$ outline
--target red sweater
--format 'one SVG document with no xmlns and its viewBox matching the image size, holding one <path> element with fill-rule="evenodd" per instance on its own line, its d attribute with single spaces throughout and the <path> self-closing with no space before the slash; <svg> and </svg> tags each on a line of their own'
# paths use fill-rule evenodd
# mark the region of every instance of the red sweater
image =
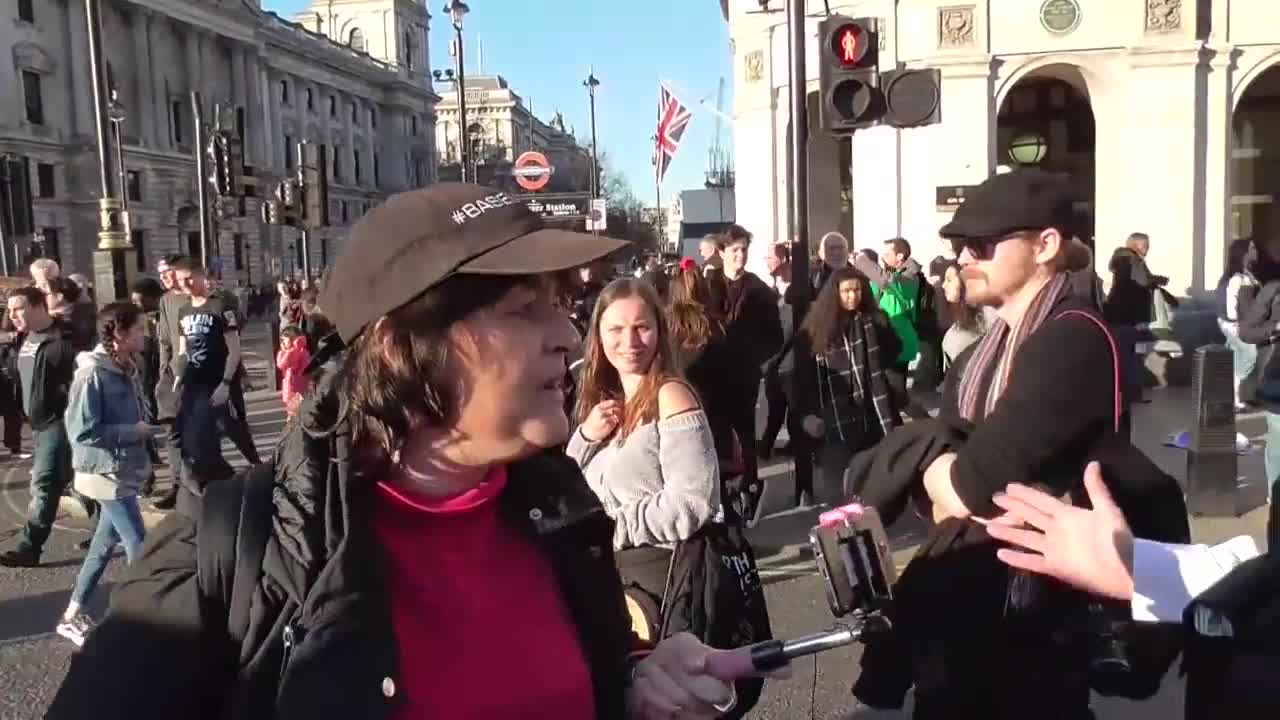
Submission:
<svg viewBox="0 0 1280 720">
<path fill-rule="evenodd" d="M 480 486 L 447 500 L 425 499 L 379 482 L 373 527 L 385 555 L 392 622 L 398 642 L 399 675 L 395 692 L 402 702 L 393 720 L 422 720 L 427 718 L 588 720 L 595 717 L 591 678 L 573 623 L 549 561 L 541 549 L 502 520 L 497 499 L 506 484 L 506 468 L 495 468 Z"/>
</svg>

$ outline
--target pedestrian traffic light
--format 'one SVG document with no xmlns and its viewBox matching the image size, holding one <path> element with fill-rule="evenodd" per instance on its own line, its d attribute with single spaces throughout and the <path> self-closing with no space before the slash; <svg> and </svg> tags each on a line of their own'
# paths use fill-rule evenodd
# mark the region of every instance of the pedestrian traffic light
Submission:
<svg viewBox="0 0 1280 720">
<path fill-rule="evenodd" d="M 225 182 L 227 189 L 226 194 L 240 198 L 244 193 L 243 188 L 244 164 L 243 143 L 234 133 L 227 131 L 218 134 L 223 139 L 218 150 L 223 156 L 222 165 L 225 169 L 226 177 Z"/>
<path fill-rule="evenodd" d="M 280 208 L 278 201 L 274 200 L 267 200 L 262 203 L 261 209 L 263 222 L 269 225 L 281 225 Z"/>
<path fill-rule="evenodd" d="M 228 195 L 231 189 L 229 159 L 225 146 L 225 137 L 220 134 L 214 134 L 210 139 L 207 154 L 211 161 L 211 165 L 209 181 L 212 188 L 218 196 Z"/>
<path fill-rule="evenodd" d="M 310 230 L 328 226 L 329 222 L 328 214 L 327 159 L 326 147 L 320 144 L 302 143 L 300 155 L 302 162 L 300 171 L 303 206 L 303 225 Z"/>
<path fill-rule="evenodd" d="M 941 123 L 941 75 L 938 69 L 899 69 L 884 72 L 881 78 L 881 87 L 885 105 L 884 124 L 899 128 L 914 127 Z"/>
<path fill-rule="evenodd" d="M 884 114 L 884 101 L 880 89 L 878 64 L 879 42 L 877 20 L 873 18 L 852 18 L 837 15 L 826 18 L 819 23 L 820 59 L 821 128 L 835 134 L 849 134 L 855 130 L 877 124 Z"/>
</svg>

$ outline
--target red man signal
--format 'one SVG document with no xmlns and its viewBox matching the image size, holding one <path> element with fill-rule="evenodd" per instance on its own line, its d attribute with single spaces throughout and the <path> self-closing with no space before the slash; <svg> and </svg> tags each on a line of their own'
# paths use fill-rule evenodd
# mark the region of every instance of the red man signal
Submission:
<svg viewBox="0 0 1280 720">
<path fill-rule="evenodd" d="M 854 24 L 846 24 L 837 29 L 832 37 L 836 45 L 833 49 L 842 66 L 854 66 L 859 64 L 866 55 L 868 46 L 867 35 L 861 26 Z"/>
</svg>

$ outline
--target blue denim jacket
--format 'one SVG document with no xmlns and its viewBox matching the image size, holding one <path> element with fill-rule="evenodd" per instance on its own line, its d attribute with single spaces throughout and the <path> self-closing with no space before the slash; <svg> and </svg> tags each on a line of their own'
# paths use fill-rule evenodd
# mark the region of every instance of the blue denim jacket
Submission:
<svg viewBox="0 0 1280 720">
<path fill-rule="evenodd" d="M 134 377 L 116 364 L 100 345 L 91 352 L 82 352 L 77 357 L 77 367 L 71 387 L 65 418 L 66 428 L 72 449 L 72 464 L 75 472 L 101 475 L 115 473 L 132 473 L 149 469 L 150 459 L 145 443 L 146 435 L 139 432 L 138 425 L 144 418 L 139 392 Z"/>
</svg>

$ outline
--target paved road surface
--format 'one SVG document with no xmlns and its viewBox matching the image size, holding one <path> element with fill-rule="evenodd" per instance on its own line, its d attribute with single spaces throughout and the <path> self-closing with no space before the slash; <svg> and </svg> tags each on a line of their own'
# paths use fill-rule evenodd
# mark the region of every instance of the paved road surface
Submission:
<svg viewBox="0 0 1280 720">
<path fill-rule="evenodd" d="M 66 600 L 83 555 L 74 545 L 90 532 L 83 521 L 63 516 L 48 548 L 45 567 L 29 570 L 0 569 L 0 720 L 24 720 L 40 717 L 56 688 L 70 657 L 71 645 L 50 632 Z M 801 547 L 815 513 L 791 511 L 768 516 L 752 533 L 758 551 L 775 631 L 779 636 L 791 636 L 825 628 L 832 622 L 819 581 Z M 858 648 L 849 648 L 799 663 L 791 680 L 768 683 L 761 703 L 751 717 L 769 720 L 851 717 L 849 689 L 857 669 Z M 1155 403 L 1137 408 L 1137 443 L 1168 471 L 1182 478 L 1182 454 L 1159 446 L 1166 434 L 1187 422 L 1190 394 L 1184 390 L 1161 390 L 1154 393 Z M 26 504 L 28 463 L 0 463 L 0 547 L 8 547 Z M 1160 696 L 1142 704 L 1100 699 L 1096 708 L 1102 720 L 1149 718 L 1181 719 L 1181 686 L 1171 677 Z M 257 393 L 251 399 L 249 412 L 260 450 L 270 452 L 284 418 L 278 403 L 270 393 Z M 1266 520 L 1260 510 L 1239 519 L 1196 519 L 1193 523 L 1198 540 L 1215 541 L 1244 531 L 1261 538 Z M 897 560 L 905 564 L 917 538 L 910 528 L 895 528 Z M 1255 478 L 1261 477 L 1261 453 L 1243 458 L 1242 474 Z M 1255 437 L 1264 431 L 1261 417 L 1242 419 L 1241 430 Z M 852 717 L 903 718 L 903 713 L 862 714 Z M 107 575 L 108 581 L 118 573 L 122 562 L 116 561 Z M 227 444 L 227 457 L 243 462 Z M 785 466 L 774 473 L 785 481 Z"/>
</svg>

